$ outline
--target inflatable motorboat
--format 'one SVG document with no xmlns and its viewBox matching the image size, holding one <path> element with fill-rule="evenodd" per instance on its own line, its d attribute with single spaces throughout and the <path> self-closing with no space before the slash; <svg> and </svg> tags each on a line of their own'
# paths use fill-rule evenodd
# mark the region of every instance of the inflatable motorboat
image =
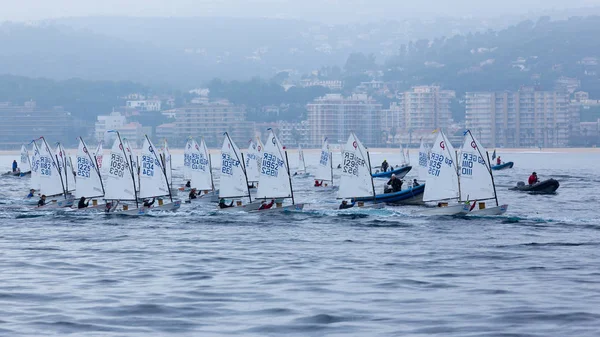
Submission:
<svg viewBox="0 0 600 337">
<path fill-rule="evenodd" d="M 500 170 L 509 169 L 513 168 L 514 163 L 511 160 L 510 162 L 506 162 L 498 165 L 494 165 L 490 168 L 493 170 Z"/>
<path fill-rule="evenodd" d="M 516 184 L 518 185 L 509 189 L 512 190 L 527 192 L 533 194 L 552 194 L 558 189 L 560 185 L 558 181 L 554 179 L 548 179 L 543 181 L 536 183 L 532 185 L 528 185 L 521 181 Z"/>
</svg>

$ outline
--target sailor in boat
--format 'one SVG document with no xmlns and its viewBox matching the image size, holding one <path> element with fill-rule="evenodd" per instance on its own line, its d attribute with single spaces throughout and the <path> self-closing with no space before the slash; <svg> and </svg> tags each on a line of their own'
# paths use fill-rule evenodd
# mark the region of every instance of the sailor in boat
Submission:
<svg viewBox="0 0 600 337">
<path fill-rule="evenodd" d="M 382 172 L 386 172 L 389 166 L 389 165 L 386 159 L 385 158 L 381 165 Z"/>
<path fill-rule="evenodd" d="M 118 203 L 118 201 L 115 203 L 114 204 L 111 200 L 110 202 L 106 202 L 105 211 L 107 213 L 111 212 L 113 210 L 117 207 Z"/>
<path fill-rule="evenodd" d="M 192 181 L 188 180 L 185 185 L 186 188 L 190 188 L 191 186 L 191 182 Z"/>
<path fill-rule="evenodd" d="M 197 197 L 197 190 L 194 188 L 190 190 L 189 194 L 189 198 L 190 200 L 198 198 Z"/>
<path fill-rule="evenodd" d="M 416 187 L 420 185 L 417 180 L 416 177 L 413 181 L 413 187 Z"/>
<path fill-rule="evenodd" d="M 85 201 L 86 199 L 83 195 L 79 200 L 78 205 L 78 209 L 87 208 L 89 204 L 89 200 L 87 203 Z"/>
<path fill-rule="evenodd" d="M 34 197 L 35 190 L 34 189 L 30 189 L 29 194 L 27 196 L 28 199 L 32 198 L 33 197 Z"/>
<path fill-rule="evenodd" d="M 390 179 L 387 183 L 384 189 L 384 193 L 392 193 L 401 191 L 402 183 L 401 179 L 396 178 L 396 174 L 392 174 Z"/>
<path fill-rule="evenodd" d="M 501 165 L 502 163 L 500 156 L 498 156 L 497 159 L 497 165 Z"/>
<path fill-rule="evenodd" d="M 537 175 L 536 171 L 535 173 L 534 171 L 530 177 L 529 176 L 528 183 L 529 185 L 533 185 L 538 182 L 539 182 Z"/>
<path fill-rule="evenodd" d="M 14 160 L 12 164 L 12 172 L 17 173 L 15 172 L 19 172 L 18 169 L 18 165 L 16 160 Z"/>
<path fill-rule="evenodd" d="M 152 206 L 155 202 L 155 198 L 152 198 L 152 201 L 148 200 L 150 199 L 145 199 L 143 203 L 143 207 L 147 207 L 148 208 Z"/>
<path fill-rule="evenodd" d="M 347 201 L 348 200 L 343 200 L 339 207 L 339 209 L 346 209 L 351 208 L 356 204 L 353 202 L 349 204 Z"/>
<path fill-rule="evenodd" d="M 225 202 L 225 199 L 223 198 L 221 198 L 219 202 L 219 208 L 223 209 L 224 208 L 234 207 L 233 205 L 234 201 L 232 200 L 230 204 L 228 206 Z"/>
<path fill-rule="evenodd" d="M 46 205 L 46 196 L 44 195 L 42 195 L 39 200 L 37 205 L 39 206 L 37 207 L 41 207 Z"/>
<path fill-rule="evenodd" d="M 338 164 L 337 168 L 340 169 L 341 169 L 341 164 Z"/>
<path fill-rule="evenodd" d="M 315 180 L 314 185 L 314 187 L 319 187 L 323 186 L 323 180 L 319 181 L 320 180 Z"/>
<path fill-rule="evenodd" d="M 264 201 L 261 202 L 261 207 L 260 205 L 259 210 L 264 210 L 269 209 L 273 206 L 275 202 L 273 198 L 269 204 L 268 204 Z"/>
</svg>

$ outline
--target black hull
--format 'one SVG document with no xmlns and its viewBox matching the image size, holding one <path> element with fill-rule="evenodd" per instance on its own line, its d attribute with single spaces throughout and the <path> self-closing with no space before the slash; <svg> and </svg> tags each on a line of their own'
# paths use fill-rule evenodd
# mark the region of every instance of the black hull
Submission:
<svg viewBox="0 0 600 337">
<path fill-rule="evenodd" d="M 550 194 L 554 193 L 558 189 L 560 185 L 558 181 L 554 179 L 549 179 L 537 183 L 532 185 L 519 185 L 509 189 L 512 190 L 527 192 L 533 194 Z"/>
</svg>

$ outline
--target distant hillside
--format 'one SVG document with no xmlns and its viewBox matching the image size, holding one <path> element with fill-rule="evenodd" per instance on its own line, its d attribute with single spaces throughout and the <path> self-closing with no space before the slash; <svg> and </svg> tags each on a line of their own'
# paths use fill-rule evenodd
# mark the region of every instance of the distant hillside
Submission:
<svg viewBox="0 0 600 337">
<path fill-rule="evenodd" d="M 542 18 L 536 22 L 526 21 L 504 30 L 437 38 L 432 40 L 420 40 L 400 46 L 399 53 L 388 61 L 384 68 L 386 79 L 402 81 L 407 87 L 411 85 L 436 83 L 459 92 L 485 90 L 516 90 L 522 85 L 534 85 L 544 89 L 553 89 L 555 80 L 564 77 L 581 79 L 581 89 L 591 92 L 592 97 L 600 97 L 600 70 L 598 66 L 600 59 L 600 17 L 576 17 L 560 21 L 551 21 L 547 18 Z"/>
</svg>

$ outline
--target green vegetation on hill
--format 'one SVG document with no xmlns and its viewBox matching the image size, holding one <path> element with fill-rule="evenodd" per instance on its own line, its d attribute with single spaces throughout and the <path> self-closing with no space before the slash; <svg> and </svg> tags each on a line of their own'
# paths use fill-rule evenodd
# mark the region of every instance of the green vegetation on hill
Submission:
<svg viewBox="0 0 600 337">
<path fill-rule="evenodd" d="M 17 76 L 5 75 L 0 75 L 0 102 L 8 101 L 16 105 L 20 105 L 27 101 L 35 101 L 37 106 L 43 108 L 51 108 L 55 106 L 61 106 L 67 111 L 71 112 L 73 117 L 89 122 L 95 120 L 97 115 L 109 113 L 113 107 L 118 107 L 124 105 L 124 100 L 119 98 L 131 93 L 146 93 L 149 88 L 132 82 L 88 81 L 77 79 L 73 79 L 62 81 L 57 81 L 45 79 L 35 79 Z"/>
</svg>

